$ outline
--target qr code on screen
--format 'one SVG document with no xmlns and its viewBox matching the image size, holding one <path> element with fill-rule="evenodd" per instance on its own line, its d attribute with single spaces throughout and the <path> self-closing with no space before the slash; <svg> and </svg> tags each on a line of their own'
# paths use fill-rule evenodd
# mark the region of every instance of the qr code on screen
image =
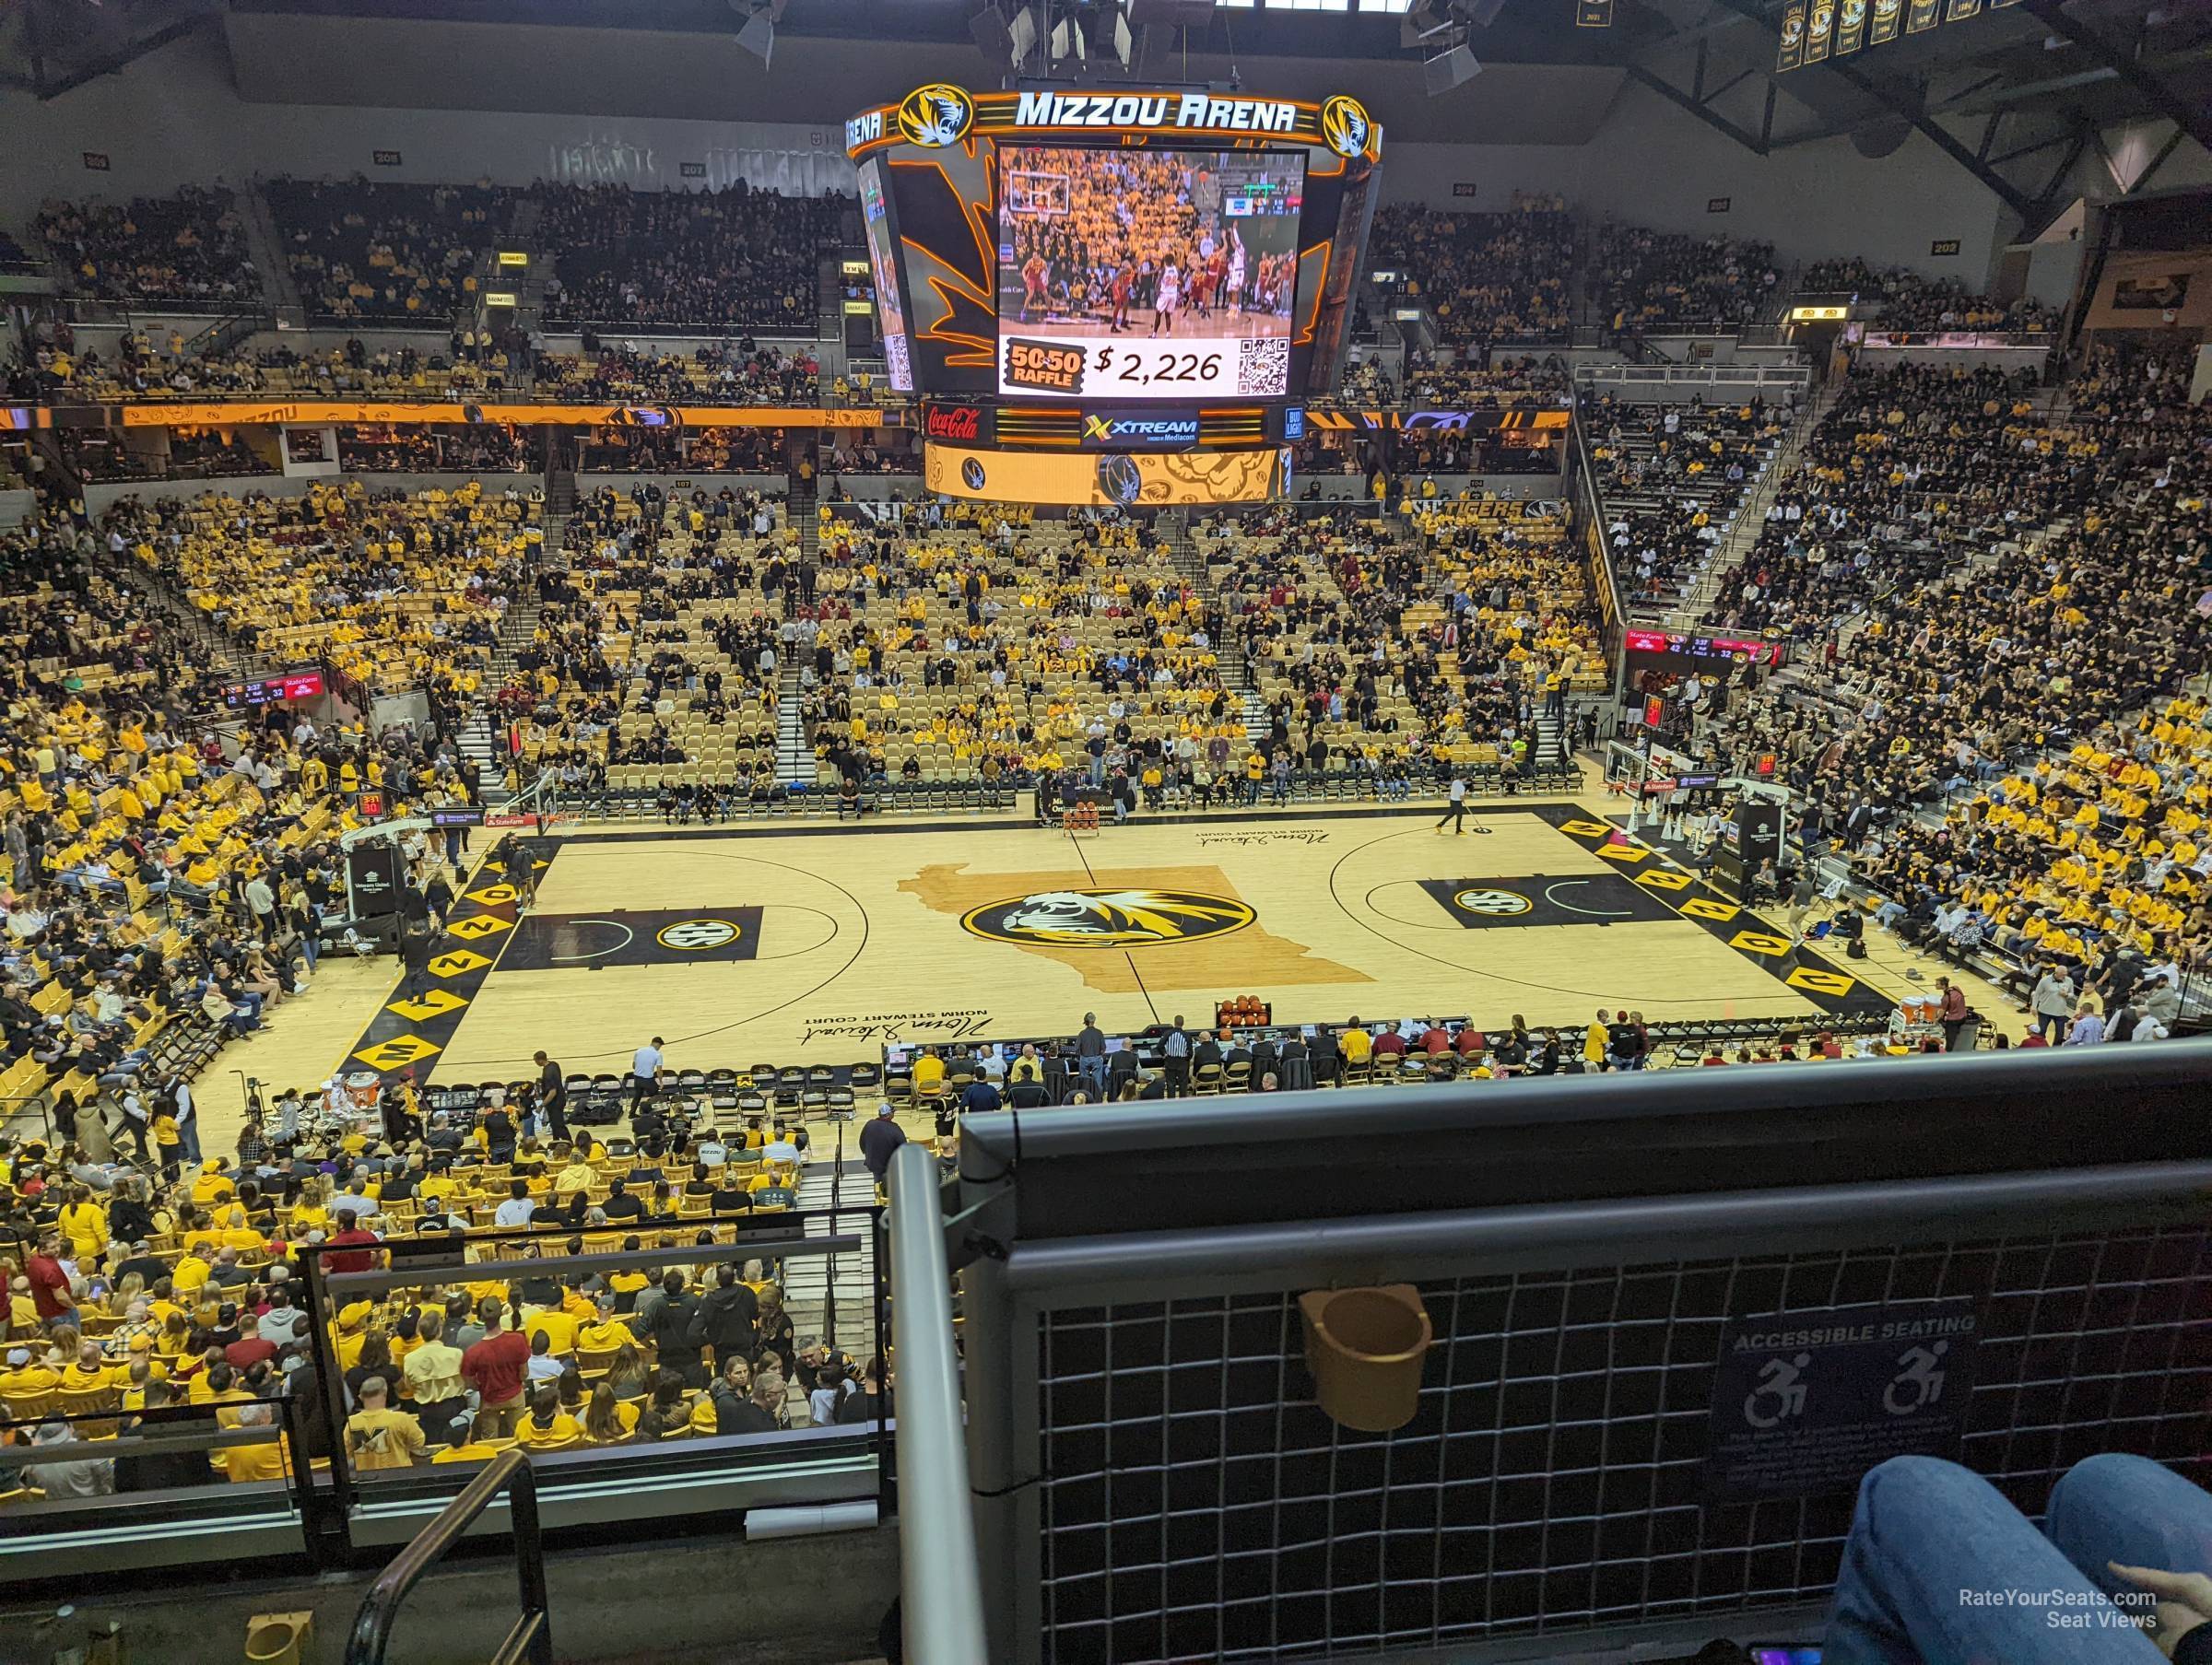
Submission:
<svg viewBox="0 0 2212 1665">
<path fill-rule="evenodd" d="M 1286 338 L 1243 341 L 1239 344 L 1238 391 L 1240 394 L 1262 396 L 1284 394 L 1287 391 L 1291 343 Z"/>
</svg>

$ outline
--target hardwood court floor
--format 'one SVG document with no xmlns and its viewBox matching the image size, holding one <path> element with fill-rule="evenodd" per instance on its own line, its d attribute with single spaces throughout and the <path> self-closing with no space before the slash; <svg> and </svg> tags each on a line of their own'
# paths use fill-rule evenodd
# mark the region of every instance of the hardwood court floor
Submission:
<svg viewBox="0 0 2212 1665">
<path fill-rule="evenodd" d="M 1008 817 L 920 830 L 635 828 L 562 837 L 529 916 L 477 944 L 494 961 L 438 1052 L 415 1066 L 443 1081 L 516 1076 L 541 1046 L 571 1072 L 622 1072 L 636 1046 L 659 1034 L 676 1067 L 845 1061 L 872 1056 L 884 1038 L 1012 1038 L 1072 1031 L 1088 1010 L 1111 1036 L 1178 1015 L 1204 1024 L 1218 996 L 1258 995 L 1282 1022 L 1470 1014 L 1482 1020 L 1580 1025 L 1599 1006 L 1640 1010 L 1650 1020 L 1806 1014 L 1882 1002 L 1931 986 L 1936 967 L 1878 936 L 1869 961 L 1805 959 L 1778 927 L 1726 906 L 1652 855 L 1626 861 L 1599 854 L 1613 803 L 1594 794 L 1579 803 L 1490 804 L 1470 812 L 1465 836 L 1432 831 L 1437 807 L 1145 821 L 1079 840 Z M 313 991 L 279 1011 L 271 1031 L 231 1049 L 201 1084 L 207 1134 L 222 1149 L 237 1122 L 241 1071 L 275 1089 L 320 1082 L 392 998 L 393 963 L 326 962 Z M 1970 980 L 1970 997 L 2018 1027 L 1996 991 Z"/>
</svg>

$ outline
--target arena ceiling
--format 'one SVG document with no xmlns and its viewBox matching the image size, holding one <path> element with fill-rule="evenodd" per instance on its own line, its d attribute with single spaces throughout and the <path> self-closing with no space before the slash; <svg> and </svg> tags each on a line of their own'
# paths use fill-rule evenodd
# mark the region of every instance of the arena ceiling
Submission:
<svg viewBox="0 0 2212 1665">
<path fill-rule="evenodd" d="M 2119 189 L 2142 189 L 2180 143 L 2212 145 L 2212 0 L 2029 0 L 1784 75 L 1774 70 L 1784 0 L 1614 0 L 1610 28 L 1576 28 L 1576 0 L 1031 0 L 1090 25 L 1125 4 L 1137 24 L 1130 71 L 1092 53 L 1089 80 L 1230 81 L 1300 96 L 1350 88 L 1371 100 L 1398 140 L 1576 146 L 1592 138 L 1625 81 L 1633 79 L 1759 153 L 1845 135 L 1869 157 L 1888 154 L 1918 131 L 2030 222 L 2061 207 L 2081 163 L 2101 154 Z M 890 100 L 926 78 L 989 85 L 1005 70 L 978 47 L 971 26 L 982 0 L 21 0 L 0 16 L 0 76 L 52 98 L 196 28 L 224 32 L 239 92 L 249 100 L 828 123 L 865 102 Z M 1406 45 L 1400 9 L 1418 3 L 1481 61 L 1483 73 L 1440 98 L 1426 97 L 1420 60 L 1437 44 Z M 2171 135 L 2123 164 L 2104 148 L 2112 129 L 2147 117 L 2172 123 Z M 755 9 L 777 19 L 772 64 L 738 46 L 735 33 Z"/>
<path fill-rule="evenodd" d="M 2190 142 L 2212 151 L 2212 0 L 2171 0 L 2149 6 L 2134 0 L 2028 0 L 1782 75 L 1775 66 L 1785 0 L 1647 0 L 1644 10 L 1665 12 L 1672 30 L 1638 45 L 1630 75 L 1754 151 L 1846 136 L 1867 157 L 1887 156 L 1917 131 L 1999 196 L 2032 232 L 2071 201 L 2084 158 L 2099 158 L 2122 193 L 2148 189 L 2176 148 Z M 2155 148 L 2127 158 L 2113 154 L 2108 135 L 2124 125 L 2148 120 L 2171 125 Z"/>
</svg>

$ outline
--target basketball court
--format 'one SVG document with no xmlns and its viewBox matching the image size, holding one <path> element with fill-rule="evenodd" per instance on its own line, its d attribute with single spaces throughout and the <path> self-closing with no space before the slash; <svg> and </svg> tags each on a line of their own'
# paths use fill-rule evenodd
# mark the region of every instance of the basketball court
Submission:
<svg viewBox="0 0 2212 1665">
<path fill-rule="evenodd" d="M 673 1067 L 835 1064 L 876 1058 L 882 1044 L 1069 1034 L 1089 1011 L 1111 1036 L 1182 1017 L 1203 1025 L 1220 998 L 1256 995 L 1281 1023 L 1469 1014 L 1484 1024 L 1581 1025 L 1599 1007 L 1639 1011 L 1650 1021 L 1868 1014 L 1929 987 L 1937 966 L 1877 939 L 1875 957 L 1853 962 L 1800 946 L 1787 926 L 1731 903 L 1654 850 L 1617 840 L 1618 803 L 1597 796 L 1473 807 L 1465 835 L 1435 831 L 1436 804 L 1227 814 L 1142 820 L 1082 838 L 1009 816 L 858 828 L 824 824 L 582 830 L 548 839 L 534 907 L 519 916 L 501 874 L 481 866 L 441 937 L 427 995 L 401 999 L 391 960 L 324 962 L 314 990 L 238 1050 L 239 1075 L 209 1085 L 208 1107 L 220 1123 L 245 1073 L 269 1089 L 318 1083 L 338 1066 L 460 1082 L 522 1075 L 541 1047 L 571 1073 L 621 1073 L 637 1047 L 658 1034 Z M 2000 994 L 1974 987 L 1983 1010 L 2005 1010 Z"/>
</svg>

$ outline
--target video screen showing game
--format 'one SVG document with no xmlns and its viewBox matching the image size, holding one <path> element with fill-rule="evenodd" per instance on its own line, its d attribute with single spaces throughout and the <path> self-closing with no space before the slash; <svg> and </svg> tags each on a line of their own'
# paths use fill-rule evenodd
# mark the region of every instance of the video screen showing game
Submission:
<svg viewBox="0 0 2212 1665">
<path fill-rule="evenodd" d="M 899 289 L 899 267 L 877 161 L 870 160 L 859 169 L 860 193 L 877 312 L 885 346 L 888 380 L 895 391 L 910 393 L 914 389 L 910 347 Z"/>
<path fill-rule="evenodd" d="M 1231 152 L 1005 146 L 998 151 L 998 390 L 1007 395 L 1150 397 L 1280 397 L 1288 393 L 1298 273 L 1298 233 L 1305 186 L 1304 151 Z"/>
</svg>

